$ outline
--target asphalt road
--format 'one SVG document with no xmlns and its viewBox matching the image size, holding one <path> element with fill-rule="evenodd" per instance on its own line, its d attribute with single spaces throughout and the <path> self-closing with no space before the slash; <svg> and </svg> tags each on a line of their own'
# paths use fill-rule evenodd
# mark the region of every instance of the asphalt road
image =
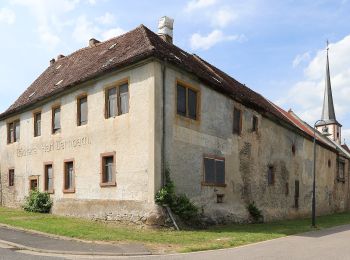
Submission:
<svg viewBox="0 0 350 260">
<path fill-rule="evenodd" d="M 179 259 L 184 260 L 190 259 L 207 260 L 207 259 L 222 260 L 228 259 L 233 260 L 256 260 L 260 259 L 267 260 L 294 259 L 321 260 L 325 259 L 338 260 L 350 260 L 350 225 L 324 230 L 297 235 L 254 244 L 236 248 L 193 253 L 187 254 L 183 254 L 156 256 L 114 257 L 109 257 L 65 256 L 66 259 L 113 259 L 154 260 L 164 259 L 177 260 Z M 5 248 L 0 243 L 0 260 L 7 259 L 5 260 L 24 259 L 28 260 L 37 259 L 43 259 L 47 260 L 56 259 L 65 259 L 63 258 L 57 258 L 50 256 L 28 255 L 26 251 L 16 251 L 15 249 Z"/>
</svg>

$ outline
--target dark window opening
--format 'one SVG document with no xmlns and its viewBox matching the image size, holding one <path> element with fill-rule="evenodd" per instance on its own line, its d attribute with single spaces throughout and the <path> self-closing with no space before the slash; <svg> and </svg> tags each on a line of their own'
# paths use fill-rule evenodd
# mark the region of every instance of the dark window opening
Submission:
<svg viewBox="0 0 350 260">
<path fill-rule="evenodd" d="M 30 190 L 33 191 L 37 191 L 38 189 L 38 179 L 36 178 L 34 179 L 30 179 Z"/>
<path fill-rule="evenodd" d="M 294 200 L 295 198 L 294 202 L 294 206 L 297 210 L 299 207 L 299 180 L 295 180 L 295 185 Z"/>
<path fill-rule="evenodd" d="M 257 116 L 253 116 L 252 123 L 252 131 L 254 132 L 258 131 L 258 117 Z"/>
<path fill-rule="evenodd" d="M 225 160 L 223 159 L 215 158 L 211 158 L 205 157 L 204 160 L 204 184 L 215 185 L 225 185 Z"/>
<path fill-rule="evenodd" d="M 328 159 L 328 166 L 330 169 L 331 165 L 331 161 L 332 160 Z"/>
<path fill-rule="evenodd" d="M 269 166 L 268 169 L 267 179 L 268 181 L 268 185 L 274 185 L 275 181 L 275 177 L 274 168 L 273 166 Z"/>
<path fill-rule="evenodd" d="M 192 89 L 193 88 L 185 87 L 183 86 L 178 84 L 177 87 L 177 114 L 181 115 L 182 116 L 187 117 L 194 120 L 197 120 L 198 95 L 197 91 Z"/>
<path fill-rule="evenodd" d="M 287 181 L 285 184 L 285 195 L 288 196 L 289 194 L 289 184 Z"/>
<path fill-rule="evenodd" d="M 233 133 L 236 134 L 240 135 L 241 134 L 242 126 L 242 114 L 240 109 L 234 108 L 233 119 Z"/>
<path fill-rule="evenodd" d="M 9 186 L 14 186 L 15 180 L 15 173 L 14 169 L 10 169 L 8 175 L 8 180 Z"/>
<path fill-rule="evenodd" d="M 294 143 L 292 146 L 292 153 L 294 156 L 296 152 L 296 148 Z"/>
</svg>

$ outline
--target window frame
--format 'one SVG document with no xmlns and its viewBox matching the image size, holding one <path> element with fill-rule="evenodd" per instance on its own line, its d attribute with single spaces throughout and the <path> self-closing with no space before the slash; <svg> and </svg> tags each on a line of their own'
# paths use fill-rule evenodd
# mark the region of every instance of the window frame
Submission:
<svg viewBox="0 0 350 260">
<path fill-rule="evenodd" d="M 12 144 L 18 142 L 20 139 L 20 119 L 14 119 L 16 120 L 9 121 L 7 124 L 7 144 Z M 16 131 L 16 127 L 18 123 L 19 131 L 19 136 L 17 136 Z M 13 136 L 11 134 L 10 128 L 12 124 L 13 134 Z M 13 137 L 13 141 L 11 140 L 12 138 Z"/>
<path fill-rule="evenodd" d="M 258 116 L 254 115 L 252 117 L 252 132 L 258 132 L 259 128 L 259 120 Z"/>
<path fill-rule="evenodd" d="M 77 126 L 81 126 L 89 124 L 88 123 L 88 110 L 89 112 L 88 105 L 88 95 L 85 93 L 80 95 L 76 97 L 77 105 Z M 86 121 L 84 122 L 81 121 L 82 116 L 81 111 L 81 109 L 82 99 L 86 99 Z"/>
<path fill-rule="evenodd" d="M 240 136 L 242 133 L 242 128 L 243 114 L 243 110 L 240 108 L 236 106 L 234 106 L 233 111 L 233 117 L 232 128 L 232 132 L 235 136 L 236 135 Z M 238 127 L 238 132 L 236 132 L 234 125 L 235 127 L 235 110 L 239 111 L 240 115 L 240 118 L 238 124 L 239 124 Z"/>
<path fill-rule="evenodd" d="M 338 158 L 337 163 L 337 180 L 338 182 L 342 182 L 345 183 L 346 165 L 345 160 Z M 340 167 L 341 163 L 343 166 L 343 176 L 340 175 Z"/>
<path fill-rule="evenodd" d="M 116 153 L 115 151 L 113 152 L 101 153 L 100 156 L 100 187 L 113 187 L 117 186 L 116 179 Z M 110 182 L 103 182 L 103 178 L 105 173 L 105 169 L 104 165 L 105 159 L 106 158 L 109 157 L 113 157 L 113 161 L 112 170 L 113 174 L 112 175 L 112 181 Z"/>
<path fill-rule="evenodd" d="M 275 184 L 275 167 L 272 165 L 268 165 L 267 172 L 267 185 L 270 186 L 274 186 Z M 271 178 L 270 177 L 270 172 L 271 174 Z M 270 178 L 271 180 L 270 182 Z"/>
<path fill-rule="evenodd" d="M 42 135 L 42 111 L 37 111 L 33 113 L 33 121 L 34 133 L 34 137 L 38 137 Z M 40 113 L 40 134 L 38 134 L 37 122 L 37 118 Z"/>
<path fill-rule="evenodd" d="M 75 160 L 73 159 L 65 159 L 63 163 L 63 193 L 75 193 Z M 72 183 L 72 187 L 68 189 L 66 189 L 66 183 L 67 173 L 67 169 L 66 165 L 69 163 L 72 163 L 73 165 L 73 174 Z"/>
<path fill-rule="evenodd" d="M 37 175 L 32 175 L 28 177 L 29 185 L 29 191 L 33 191 L 31 185 L 32 181 L 36 181 L 37 185 L 37 187 L 36 191 L 39 191 L 39 176 Z"/>
<path fill-rule="evenodd" d="M 225 187 L 227 186 L 226 181 L 226 162 L 225 157 L 218 156 L 205 154 L 203 156 L 203 163 L 202 161 L 203 167 L 203 174 L 201 186 L 210 186 L 221 187 Z M 224 163 L 224 183 L 211 183 L 206 181 L 205 178 L 206 174 L 205 169 L 205 159 L 210 159 L 216 161 L 223 161 Z M 216 166 L 215 168 L 215 174 L 214 176 L 216 180 Z"/>
<path fill-rule="evenodd" d="M 53 135 L 60 133 L 62 128 L 61 122 L 61 118 L 62 110 L 61 105 L 54 105 L 56 106 L 52 106 L 51 113 L 51 130 L 53 131 L 51 131 Z M 54 123 L 55 117 L 55 111 L 56 109 L 60 109 L 60 116 L 59 120 L 60 124 L 60 128 L 56 129 L 54 129 L 55 121 Z"/>
<path fill-rule="evenodd" d="M 10 187 L 14 187 L 15 185 L 15 168 L 9 168 L 8 171 L 8 186 Z M 12 178 L 11 176 L 12 174 Z"/>
<path fill-rule="evenodd" d="M 200 122 L 201 112 L 200 114 L 201 102 L 201 92 L 199 87 L 193 85 L 181 80 L 177 79 L 175 85 L 175 113 L 177 117 L 194 122 Z M 184 88 L 185 88 L 186 94 L 185 100 L 186 110 L 185 115 L 183 115 L 178 113 L 178 105 L 177 101 L 178 97 L 178 93 L 177 88 L 179 85 Z M 189 116 L 189 108 L 188 95 L 188 91 L 189 89 L 196 93 L 196 118 L 193 118 Z"/>
<path fill-rule="evenodd" d="M 54 194 L 54 169 L 53 162 L 51 161 L 49 162 L 44 162 L 44 174 L 43 191 L 48 193 L 50 194 Z M 50 166 L 51 166 L 52 170 L 52 189 L 48 189 L 48 176 L 47 167 Z"/>
<path fill-rule="evenodd" d="M 114 118 L 115 118 L 122 115 L 127 114 L 130 112 L 130 85 L 128 77 L 127 79 L 123 79 L 112 83 L 105 86 L 104 91 L 105 100 L 104 111 L 105 119 Z M 128 111 L 127 113 L 121 114 L 121 108 L 120 91 L 120 87 L 124 85 L 127 84 L 128 88 Z M 108 103 L 108 91 L 114 88 L 115 88 L 116 90 L 116 99 L 117 105 L 116 103 L 117 109 L 116 113 L 117 112 L 115 116 L 110 116 L 110 113 Z"/>
</svg>

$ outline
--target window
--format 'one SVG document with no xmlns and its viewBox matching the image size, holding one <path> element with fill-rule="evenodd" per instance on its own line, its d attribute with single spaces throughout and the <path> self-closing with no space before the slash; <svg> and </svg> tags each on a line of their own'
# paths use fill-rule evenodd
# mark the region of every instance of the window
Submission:
<svg viewBox="0 0 350 260">
<path fill-rule="evenodd" d="M 292 150 L 292 154 L 295 155 L 296 151 L 296 147 L 295 144 L 293 144 L 291 150 Z"/>
<path fill-rule="evenodd" d="M 11 187 L 14 186 L 15 173 L 14 169 L 9 169 L 8 176 L 9 187 L 10 185 Z"/>
<path fill-rule="evenodd" d="M 79 126 L 87 124 L 88 120 L 88 109 L 87 100 L 87 96 L 85 96 L 77 99 L 77 120 L 78 126 Z"/>
<path fill-rule="evenodd" d="M 344 175 L 345 169 L 345 162 L 343 161 L 339 161 L 338 166 L 338 181 L 344 181 L 345 177 L 345 173 Z"/>
<path fill-rule="evenodd" d="M 64 192 L 67 193 L 71 193 L 75 192 L 74 173 L 74 162 L 72 161 L 65 161 L 64 166 Z"/>
<path fill-rule="evenodd" d="M 41 135 L 41 112 L 39 112 L 34 114 L 34 137 L 42 136 Z"/>
<path fill-rule="evenodd" d="M 57 107 L 52 109 L 52 133 L 54 134 L 60 132 L 61 128 L 60 117 L 61 112 L 61 108 L 59 107 Z"/>
<path fill-rule="evenodd" d="M 268 185 L 274 185 L 275 179 L 274 167 L 273 166 L 269 166 L 268 169 L 267 179 L 268 181 Z"/>
<path fill-rule="evenodd" d="M 330 169 L 331 165 L 331 161 L 332 160 L 328 159 L 328 166 Z"/>
<path fill-rule="evenodd" d="M 233 133 L 236 134 L 240 135 L 241 134 L 242 124 L 241 110 L 236 108 L 234 108 L 233 119 Z"/>
<path fill-rule="evenodd" d="M 38 176 L 30 176 L 29 179 L 29 187 L 30 191 L 37 191 L 38 189 Z"/>
<path fill-rule="evenodd" d="M 195 90 L 191 88 L 183 86 L 184 85 L 177 84 L 177 114 L 194 120 L 197 120 L 197 114 L 198 100 L 197 102 L 198 96 L 198 91 Z"/>
<path fill-rule="evenodd" d="M 106 153 L 101 155 L 101 163 L 102 161 L 101 170 L 101 181 L 100 185 L 103 186 L 114 186 L 116 185 L 115 176 L 115 153 Z"/>
<path fill-rule="evenodd" d="M 258 117 L 254 115 L 252 119 L 252 131 L 254 132 L 258 131 Z"/>
<path fill-rule="evenodd" d="M 128 113 L 129 111 L 129 88 L 128 83 L 124 83 L 116 87 L 110 88 L 106 90 L 106 118 L 116 117 L 116 116 Z"/>
<path fill-rule="evenodd" d="M 45 164 L 44 169 L 44 190 L 49 193 L 53 193 L 54 189 L 53 184 L 53 168 L 52 164 Z"/>
<path fill-rule="evenodd" d="M 225 186 L 225 159 L 223 158 L 216 158 L 204 157 L 204 185 Z"/>
<path fill-rule="evenodd" d="M 19 141 L 20 137 L 20 122 L 19 120 L 11 122 L 7 126 L 7 130 L 8 134 L 7 139 L 9 144 L 12 143 Z"/>
</svg>

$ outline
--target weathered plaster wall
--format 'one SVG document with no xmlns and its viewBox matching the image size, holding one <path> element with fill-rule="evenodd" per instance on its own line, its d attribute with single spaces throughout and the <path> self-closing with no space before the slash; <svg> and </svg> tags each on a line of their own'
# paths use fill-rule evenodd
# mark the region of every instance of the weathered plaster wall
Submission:
<svg viewBox="0 0 350 260">
<path fill-rule="evenodd" d="M 29 177 L 35 175 L 39 176 L 39 190 L 44 190 L 44 162 L 52 162 L 54 174 L 54 193 L 52 197 L 54 201 L 53 212 L 58 214 L 77 215 L 96 218 L 119 218 L 136 220 L 144 217 L 156 208 L 154 204 L 155 184 L 155 179 L 159 179 L 160 174 L 159 155 L 159 147 L 155 147 L 155 137 L 156 133 L 155 122 L 156 110 L 157 102 L 155 98 L 154 63 L 148 64 L 122 72 L 112 74 L 89 84 L 82 88 L 50 102 L 37 109 L 42 111 L 42 136 L 33 138 L 33 111 L 29 111 L 0 123 L 1 142 L 0 146 L 1 170 L 4 190 L 3 204 L 7 206 L 19 206 L 29 191 Z M 109 119 L 104 118 L 105 101 L 104 86 L 129 78 L 129 113 Z M 101 162 L 100 153 L 116 152 L 116 187 L 100 187 Z M 65 159 L 74 159 L 75 165 L 75 194 L 63 194 L 63 167 Z M 88 96 L 88 124 L 83 126 L 77 126 L 77 102 L 75 98 L 85 92 Z M 20 119 L 20 141 L 13 144 L 6 144 L 6 123 L 16 118 Z M 51 135 L 51 107 L 57 104 L 61 104 L 61 133 Z M 8 168 L 15 168 L 15 187 L 8 187 Z"/>
<path fill-rule="evenodd" d="M 176 69 L 168 68 L 166 76 L 166 162 L 176 186 L 178 193 L 185 193 L 197 204 L 203 213 L 219 221 L 245 221 L 248 216 L 246 205 L 254 201 L 263 212 L 265 220 L 300 217 L 309 215 L 311 210 L 312 170 L 313 147 L 312 142 L 268 119 L 202 84 L 191 76 Z M 347 204 L 348 182 L 348 161 L 346 165 L 346 178 L 345 183 L 336 181 L 337 165 L 337 157 L 335 153 L 318 146 L 317 151 L 317 214 L 325 214 L 338 210 L 344 210 Z M 195 121 L 176 115 L 176 80 L 184 81 L 200 91 L 200 121 Z M 202 185 L 204 171 L 203 166 L 203 158 L 204 154 L 225 157 L 225 177 L 226 187 L 215 187 Z M 234 106 L 243 110 L 242 135 L 232 134 L 233 110 Z M 270 165 L 274 166 L 275 178 L 275 185 L 267 185 L 267 172 Z M 300 182 L 299 208 L 295 208 L 295 199 L 294 192 L 296 179 Z M 259 118 L 259 132 L 252 132 L 252 120 L 253 114 Z M 223 203 L 217 203 L 217 194 L 224 194 Z M 328 158 L 332 161 L 330 169 L 328 165 Z M 293 143 L 295 147 L 295 156 L 292 152 Z"/>
</svg>

